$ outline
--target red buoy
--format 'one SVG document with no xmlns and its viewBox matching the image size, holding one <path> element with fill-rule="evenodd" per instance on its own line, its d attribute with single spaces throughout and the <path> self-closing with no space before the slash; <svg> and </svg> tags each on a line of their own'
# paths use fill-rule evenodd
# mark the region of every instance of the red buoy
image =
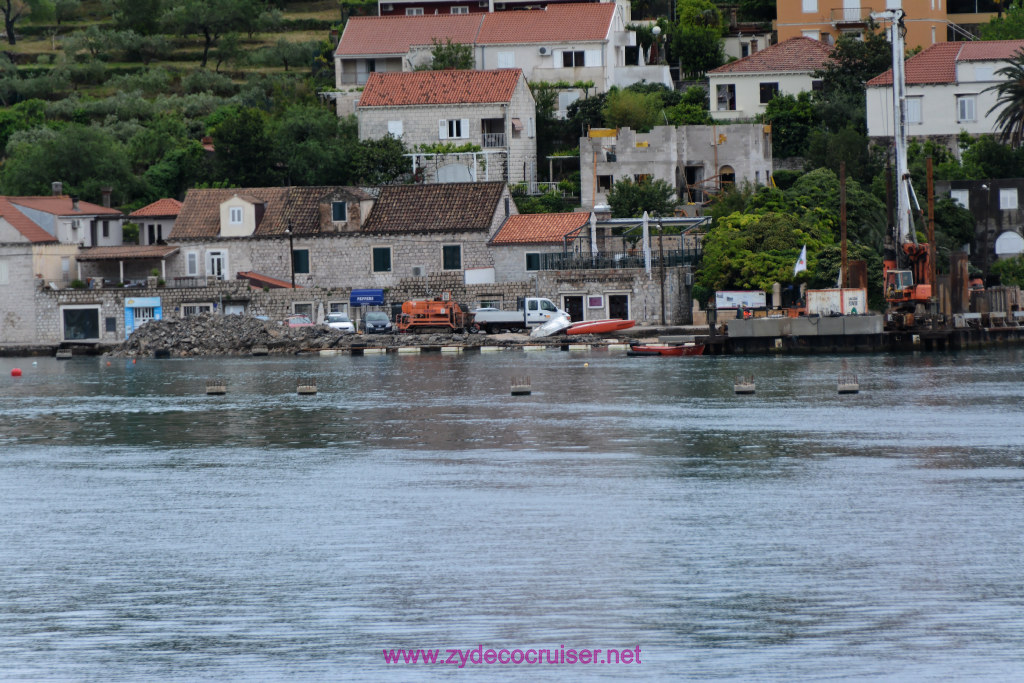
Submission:
<svg viewBox="0 0 1024 683">
<path fill-rule="evenodd" d="M 14 377 L 18 377 L 22 376 L 22 370 L 19 368 L 13 368 L 11 371 L 11 376 Z"/>
</svg>

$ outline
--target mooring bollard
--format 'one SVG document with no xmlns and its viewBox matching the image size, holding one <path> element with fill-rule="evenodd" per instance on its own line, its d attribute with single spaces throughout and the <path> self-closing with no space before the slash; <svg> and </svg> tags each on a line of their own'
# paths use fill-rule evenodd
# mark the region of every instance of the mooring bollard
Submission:
<svg viewBox="0 0 1024 683">
<path fill-rule="evenodd" d="M 515 377 L 512 379 L 511 390 L 511 395 L 515 396 L 520 395 L 530 395 L 532 390 L 530 377 L 526 376 L 527 377 Z"/>
</svg>

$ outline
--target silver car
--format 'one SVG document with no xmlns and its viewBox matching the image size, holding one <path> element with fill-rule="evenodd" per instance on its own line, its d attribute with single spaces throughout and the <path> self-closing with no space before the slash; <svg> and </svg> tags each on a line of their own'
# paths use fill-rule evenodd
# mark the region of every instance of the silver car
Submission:
<svg viewBox="0 0 1024 683">
<path fill-rule="evenodd" d="M 332 328 L 337 330 L 345 334 L 355 334 L 355 328 L 353 323 L 347 314 L 343 313 L 331 313 L 326 316 L 325 324 Z"/>
</svg>

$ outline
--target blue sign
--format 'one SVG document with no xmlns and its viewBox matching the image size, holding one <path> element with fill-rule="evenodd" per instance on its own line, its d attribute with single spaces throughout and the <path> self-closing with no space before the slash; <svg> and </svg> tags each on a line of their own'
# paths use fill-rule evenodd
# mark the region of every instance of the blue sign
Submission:
<svg viewBox="0 0 1024 683">
<path fill-rule="evenodd" d="M 359 290 L 353 289 L 350 295 L 350 305 L 354 306 L 371 305 L 382 305 L 384 301 L 383 289 L 367 289 Z"/>
</svg>

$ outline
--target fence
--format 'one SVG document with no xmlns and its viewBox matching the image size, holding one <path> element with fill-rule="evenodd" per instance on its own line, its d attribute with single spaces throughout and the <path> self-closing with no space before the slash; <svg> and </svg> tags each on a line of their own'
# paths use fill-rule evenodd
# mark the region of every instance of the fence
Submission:
<svg viewBox="0 0 1024 683">
<path fill-rule="evenodd" d="M 599 253 L 595 255 L 576 253 L 539 253 L 539 270 L 597 270 L 645 268 L 644 252 L 635 250 L 622 253 Z M 701 249 L 681 249 L 679 250 L 665 250 L 664 255 L 664 267 L 695 266 L 700 263 Z M 651 254 L 652 268 L 660 268 L 662 264 L 659 251 L 655 249 Z"/>
</svg>

